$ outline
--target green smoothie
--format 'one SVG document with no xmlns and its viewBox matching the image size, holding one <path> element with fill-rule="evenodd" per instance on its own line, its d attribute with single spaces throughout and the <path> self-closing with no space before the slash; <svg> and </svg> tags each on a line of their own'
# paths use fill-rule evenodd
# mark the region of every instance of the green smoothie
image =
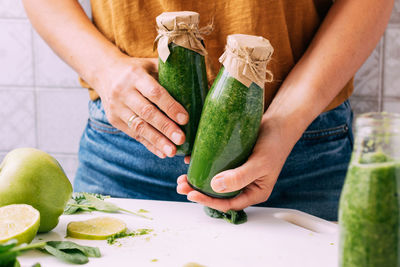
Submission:
<svg viewBox="0 0 400 267">
<path fill-rule="evenodd" d="M 399 195 L 400 191 L 400 162 L 391 160 L 390 158 L 381 153 L 370 153 L 365 155 L 358 161 L 353 159 L 349 168 L 340 201 L 339 217 L 340 231 L 340 266 L 345 267 L 395 267 L 400 266 L 400 199 Z"/>
<path fill-rule="evenodd" d="M 177 155 L 188 155 L 191 153 L 194 142 L 197 129 L 201 114 L 204 101 L 208 88 L 205 63 L 204 57 L 196 52 L 172 43 L 168 46 L 171 53 L 165 63 L 159 58 L 159 82 L 169 93 L 172 97 L 184 107 L 189 114 L 189 121 L 185 126 L 180 126 L 186 136 L 185 142 L 181 145 L 177 147 Z"/>
<path fill-rule="evenodd" d="M 249 88 L 230 76 L 228 72 L 222 67 L 211 89 L 206 98 L 198 129 L 188 172 L 188 180 L 191 186 L 201 192 L 214 197 L 227 198 L 237 195 L 239 191 L 227 193 L 217 193 L 211 188 L 210 181 L 217 174 L 223 171 L 237 167 L 245 162 L 252 150 L 257 138 L 260 124 L 264 109 L 264 90 L 254 83 L 251 84 Z"/>
</svg>

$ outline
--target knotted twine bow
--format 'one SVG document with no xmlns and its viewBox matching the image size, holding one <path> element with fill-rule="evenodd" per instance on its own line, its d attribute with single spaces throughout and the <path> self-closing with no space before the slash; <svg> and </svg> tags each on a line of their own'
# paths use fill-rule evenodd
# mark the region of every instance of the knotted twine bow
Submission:
<svg viewBox="0 0 400 267">
<path fill-rule="evenodd" d="M 256 83 L 259 87 L 264 88 L 264 83 L 273 81 L 273 73 L 269 70 L 267 70 L 267 66 L 271 59 L 274 50 L 269 41 L 261 37 L 236 34 L 228 36 L 228 42 L 225 48 L 225 52 L 221 56 L 219 60 L 224 66 L 231 76 L 235 78 L 249 88 L 252 82 Z M 234 39 L 244 37 L 248 38 L 262 38 L 263 44 L 255 47 L 250 46 L 240 46 L 238 41 Z"/>
<path fill-rule="evenodd" d="M 158 34 L 154 42 L 153 49 L 154 51 L 157 45 L 159 56 L 164 63 L 169 56 L 170 52 L 168 47 L 169 43 L 173 42 L 178 45 L 194 51 L 204 56 L 208 54 L 202 42 L 203 40 L 203 35 L 207 35 L 211 33 L 213 29 L 213 22 L 212 22 L 206 26 L 199 29 L 197 24 L 189 24 L 182 22 L 177 23 L 175 19 L 173 30 L 169 30 L 166 26 L 162 25 L 162 27 L 159 26 L 157 29 Z"/>
</svg>

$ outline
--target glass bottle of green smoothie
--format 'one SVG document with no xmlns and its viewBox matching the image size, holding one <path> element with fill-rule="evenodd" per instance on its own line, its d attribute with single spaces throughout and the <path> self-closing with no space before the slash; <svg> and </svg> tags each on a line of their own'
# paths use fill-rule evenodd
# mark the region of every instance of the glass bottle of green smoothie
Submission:
<svg viewBox="0 0 400 267">
<path fill-rule="evenodd" d="M 400 267 L 400 115 L 385 113 L 369 113 L 360 116 L 356 122 L 356 133 L 355 144 L 340 201 L 339 215 L 340 235 L 340 266 L 345 267 Z"/>
<path fill-rule="evenodd" d="M 220 60 L 223 65 L 206 98 L 197 133 L 188 172 L 188 182 L 195 189 L 210 196 L 221 198 L 235 197 L 240 192 L 218 193 L 212 190 L 210 182 L 215 175 L 225 170 L 237 167 L 245 162 L 252 150 L 257 138 L 262 116 L 264 111 L 264 83 L 272 80 L 272 75 L 267 69 L 267 65 L 274 50 L 268 40 L 262 37 L 240 34 L 228 35 L 226 49 Z M 268 73 L 269 79 L 266 79 Z"/>
<path fill-rule="evenodd" d="M 195 12 L 185 11 L 180 12 L 164 12 L 156 18 L 158 34 L 156 41 L 158 45 L 159 61 L 159 82 L 169 93 L 178 102 L 186 109 L 189 115 L 189 122 L 180 128 L 184 131 L 186 136 L 185 143 L 177 147 L 177 155 L 189 155 L 192 149 L 205 97 L 208 89 L 208 85 L 206 73 L 205 58 L 206 51 L 203 44 L 201 34 L 198 28 L 199 20 L 199 14 Z"/>
</svg>

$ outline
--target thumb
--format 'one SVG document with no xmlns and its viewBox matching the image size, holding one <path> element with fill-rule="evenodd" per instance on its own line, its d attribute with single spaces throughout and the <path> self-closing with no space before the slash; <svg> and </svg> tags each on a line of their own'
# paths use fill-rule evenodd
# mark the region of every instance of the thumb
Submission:
<svg viewBox="0 0 400 267">
<path fill-rule="evenodd" d="M 213 190 L 220 193 L 225 192 L 230 192 L 242 189 L 243 188 L 258 178 L 256 172 L 257 168 L 249 161 L 248 161 L 240 167 L 222 172 L 213 177 L 211 181 L 211 186 Z"/>
</svg>

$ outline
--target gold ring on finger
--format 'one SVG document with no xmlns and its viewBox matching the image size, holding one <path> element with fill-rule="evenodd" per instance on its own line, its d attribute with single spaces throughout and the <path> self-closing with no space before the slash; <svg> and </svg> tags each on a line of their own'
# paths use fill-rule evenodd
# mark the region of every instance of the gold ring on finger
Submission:
<svg viewBox="0 0 400 267">
<path fill-rule="evenodd" d="M 135 114 L 133 114 L 128 120 L 127 124 L 130 129 L 132 126 L 133 120 L 139 116 Z"/>
</svg>

